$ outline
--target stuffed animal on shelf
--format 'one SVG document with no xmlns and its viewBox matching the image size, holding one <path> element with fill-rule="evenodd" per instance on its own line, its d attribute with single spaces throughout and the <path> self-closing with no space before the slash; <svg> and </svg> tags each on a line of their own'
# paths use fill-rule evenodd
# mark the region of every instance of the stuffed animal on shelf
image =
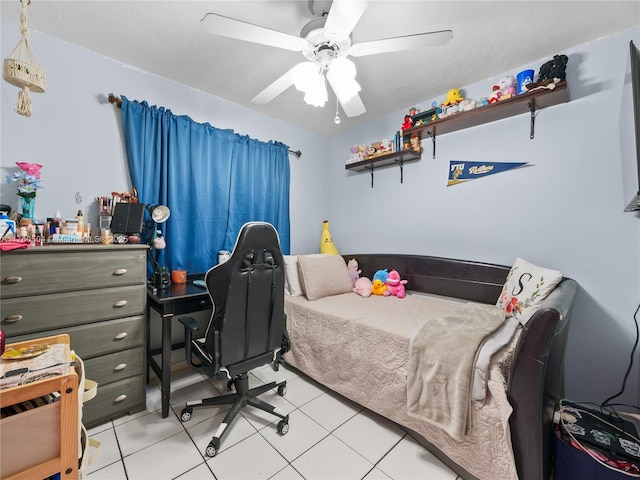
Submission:
<svg viewBox="0 0 640 480">
<path fill-rule="evenodd" d="M 372 284 L 371 293 L 374 295 L 383 296 L 387 288 L 387 285 L 379 279 L 374 279 L 373 283 Z"/>
<path fill-rule="evenodd" d="M 556 84 L 566 80 L 566 66 L 568 62 L 568 57 L 565 55 L 555 55 L 552 60 L 550 60 L 541 66 L 538 75 L 538 81 L 524 85 L 528 92 L 543 89 L 547 89 L 551 90 L 555 89 Z"/>
<path fill-rule="evenodd" d="M 459 103 L 459 111 L 468 111 L 473 109 L 476 108 L 476 102 L 467 98 Z"/>
<path fill-rule="evenodd" d="M 389 270 L 385 269 L 384 270 L 380 270 L 376 271 L 373 277 L 373 282 L 378 279 L 381 280 L 382 283 L 386 283 L 386 280 L 388 275 L 388 271 Z"/>
<path fill-rule="evenodd" d="M 402 130 L 406 130 L 412 128 L 413 124 L 413 122 L 410 115 L 405 115 L 403 123 L 401 128 Z"/>
<path fill-rule="evenodd" d="M 349 260 L 347 265 L 349 274 L 352 282 L 352 284 L 355 288 L 356 283 L 359 278 L 359 274 L 362 272 L 358 268 L 358 263 L 356 259 L 355 258 Z"/>
<path fill-rule="evenodd" d="M 489 102 L 493 103 L 510 98 L 515 95 L 516 89 L 515 90 L 516 82 L 514 76 L 509 76 L 502 79 L 496 84 L 492 88 L 492 92 L 489 98 Z"/>
<path fill-rule="evenodd" d="M 366 277 L 359 277 L 355 284 L 353 291 L 364 298 L 368 298 L 372 293 L 372 284 L 371 280 Z"/>
<path fill-rule="evenodd" d="M 538 82 L 550 79 L 558 79 L 558 81 L 566 81 L 566 68 L 568 61 L 568 57 L 565 55 L 555 55 L 553 59 L 543 64 L 540 68 L 538 75 Z"/>
<path fill-rule="evenodd" d="M 386 282 L 387 289 L 383 293 L 384 296 L 395 296 L 399 298 L 403 298 L 406 296 L 405 285 L 407 284 L 407 280 L 402 280 L 399 274 L 396 270 L 392 270 L 388 274 Z"/>
<path fill-rule="evenodd" d="M 459 89 L 454 88 L 450 90 L 449 90 L 446 96 L 446 100 L 444 101 L 442 105 L 446 107 L 448 106 L 457 104 L 464 100 Z"/>
</svg>

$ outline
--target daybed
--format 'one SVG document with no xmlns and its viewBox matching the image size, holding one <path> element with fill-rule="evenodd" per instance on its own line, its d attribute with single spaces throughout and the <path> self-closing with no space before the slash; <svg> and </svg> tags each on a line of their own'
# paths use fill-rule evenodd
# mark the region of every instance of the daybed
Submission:
<svg viewBox="0 0 640 480">
<path fill-rule="evenodd" d="M 363 298 L 354 293 L 317 295 L 310 301 L 304 296 L 285 296 L 287 326 L 291 341 L 291 351 L 284 356 L 287 362 L 312 378 L 349 399 L 399 424 L 414 438 L 464 479 L 497 480 L 549 480 L 552 463 L 552 418 L 555 405 L 563 396 L 563 362 L 570 317 L 578 283 L 558 273 L 558 284 L 524 326 L 519 326 L 509 343 L 492 355 L 486 382 L 486 394 L 481 406 L 468 404 L 464 436 L 460 439 L 409 411 L 407 406 L 409 353 L 421 324 L 421 317 L 438 316 L 439 320 L 451 321 L 450 316 L 442 316 L 442 312 L 455 311 L 464 303 L 495 305 L 512 267 L 426 256 L 377 254 L 343 255 L 345 261 L 356 258 L 362 275 L 371 279 L 379 269 L 396 269 L 407 282 L 407 296 L 403 298 L 374 296 Z M 302 288 L 332 281 L 327 279 L 304 278 L 300 269 Z M 296 266 L 287 260 L 287 280 Z"/>
</svg>

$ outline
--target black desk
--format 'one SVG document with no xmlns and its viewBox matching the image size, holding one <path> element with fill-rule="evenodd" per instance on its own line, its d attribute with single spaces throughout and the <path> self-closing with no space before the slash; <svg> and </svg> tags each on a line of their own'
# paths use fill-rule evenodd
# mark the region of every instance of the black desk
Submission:
<svg viewBox="0 0 640 480">
<path fill-rule="evenodd" d="M 148 288 L 147 305 L 147 380 L 150 366 L 161 381 L 162 417 L 166 418 L 169 412 L 170 398 L 171 351 L 185 346 L 183 342 L 171 345 L 171 337 L 172 322 L 175 315 L 183 315 L 188 313 L 210 309 L 213 305 L 206 289 L 193 285 L 193 280 L 202 279 L 203 275 L 190 275 L 186 284 L 182 285 L 172 285 L 166 289 L 154 291 L 152 288 Z M 151 319 L 151 308 L 161 314 L 162 324 L 162 345 L 160 349 L 151 349 L 150 339 Z M 152 357 L 161 352 L 161 366 Z"/>
</svg>

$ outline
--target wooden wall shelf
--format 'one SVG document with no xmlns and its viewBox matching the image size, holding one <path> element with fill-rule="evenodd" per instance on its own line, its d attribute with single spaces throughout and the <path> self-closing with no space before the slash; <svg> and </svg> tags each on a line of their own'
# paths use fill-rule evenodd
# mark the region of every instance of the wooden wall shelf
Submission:
<svg viewBox="0 0 640 480">
<path fill-rule="evenodd" d="M 373 187 L 373 171 L 377 168 L 394 165 L 399 165 L 401 172 L 401 184 L 403 181 L 403 165 L 407 162 L 419 160 L 423 151 L 405 150 L 398 151 L 373 157 L 361 161 L 345 165 L 346 169 L 358 172 L 365 171 L 370 171 L 371 175 L 371 187 Z"/>
<path fill-rule="evenodd" d="M 436 136 L 492 122 L 517 115 L 529 112 L 531 116 L 530 123 L 530 138 L 534 139 L 535 110 L 570 101 L 568 87 L 566 82 L 559 82 L 553 90 L 543 89 L 520 95 L 499 102 L 452 115 L 429 123 L 408 129 L 403 132 L 405 137 L 431 138 L 433 142 L 433 155 L 435 159 L 435 142 Z"/>
</svg>

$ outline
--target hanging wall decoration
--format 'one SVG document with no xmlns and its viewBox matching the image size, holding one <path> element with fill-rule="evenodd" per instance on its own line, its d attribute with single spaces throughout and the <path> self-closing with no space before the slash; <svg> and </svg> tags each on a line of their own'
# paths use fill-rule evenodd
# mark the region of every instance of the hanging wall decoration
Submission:
<svg viewBox="0 0 640 480">
<path fill-rule="evenodd" d="M 479 162 L 457 161 L 450 161 L 449 176 L 447 186 L 455 185 L 461 183 L 494 174 L 499 173 L 522 166 L 529 162 Z"/>
<path fill-rule="evenodd" d="M 9 83 L 22 89 L 18 95 L 18 101 L 15 110 L 17 113 L 28 117 L 31 116 L 31 104 L 30 91 L 41 93 L 45 92 L 45 83 L 46 79 L 44 69 L 40 66 L 28 40 L 27 17 L 27 8 L 30 4 L 32 0 L 21 0 L 22 8 L 20 18 L 20 30 L 22 37 L 15 48 L 11 53 L 9 57 L 4 60 L 3 69 L 3 78 Z"/>
</svg>

